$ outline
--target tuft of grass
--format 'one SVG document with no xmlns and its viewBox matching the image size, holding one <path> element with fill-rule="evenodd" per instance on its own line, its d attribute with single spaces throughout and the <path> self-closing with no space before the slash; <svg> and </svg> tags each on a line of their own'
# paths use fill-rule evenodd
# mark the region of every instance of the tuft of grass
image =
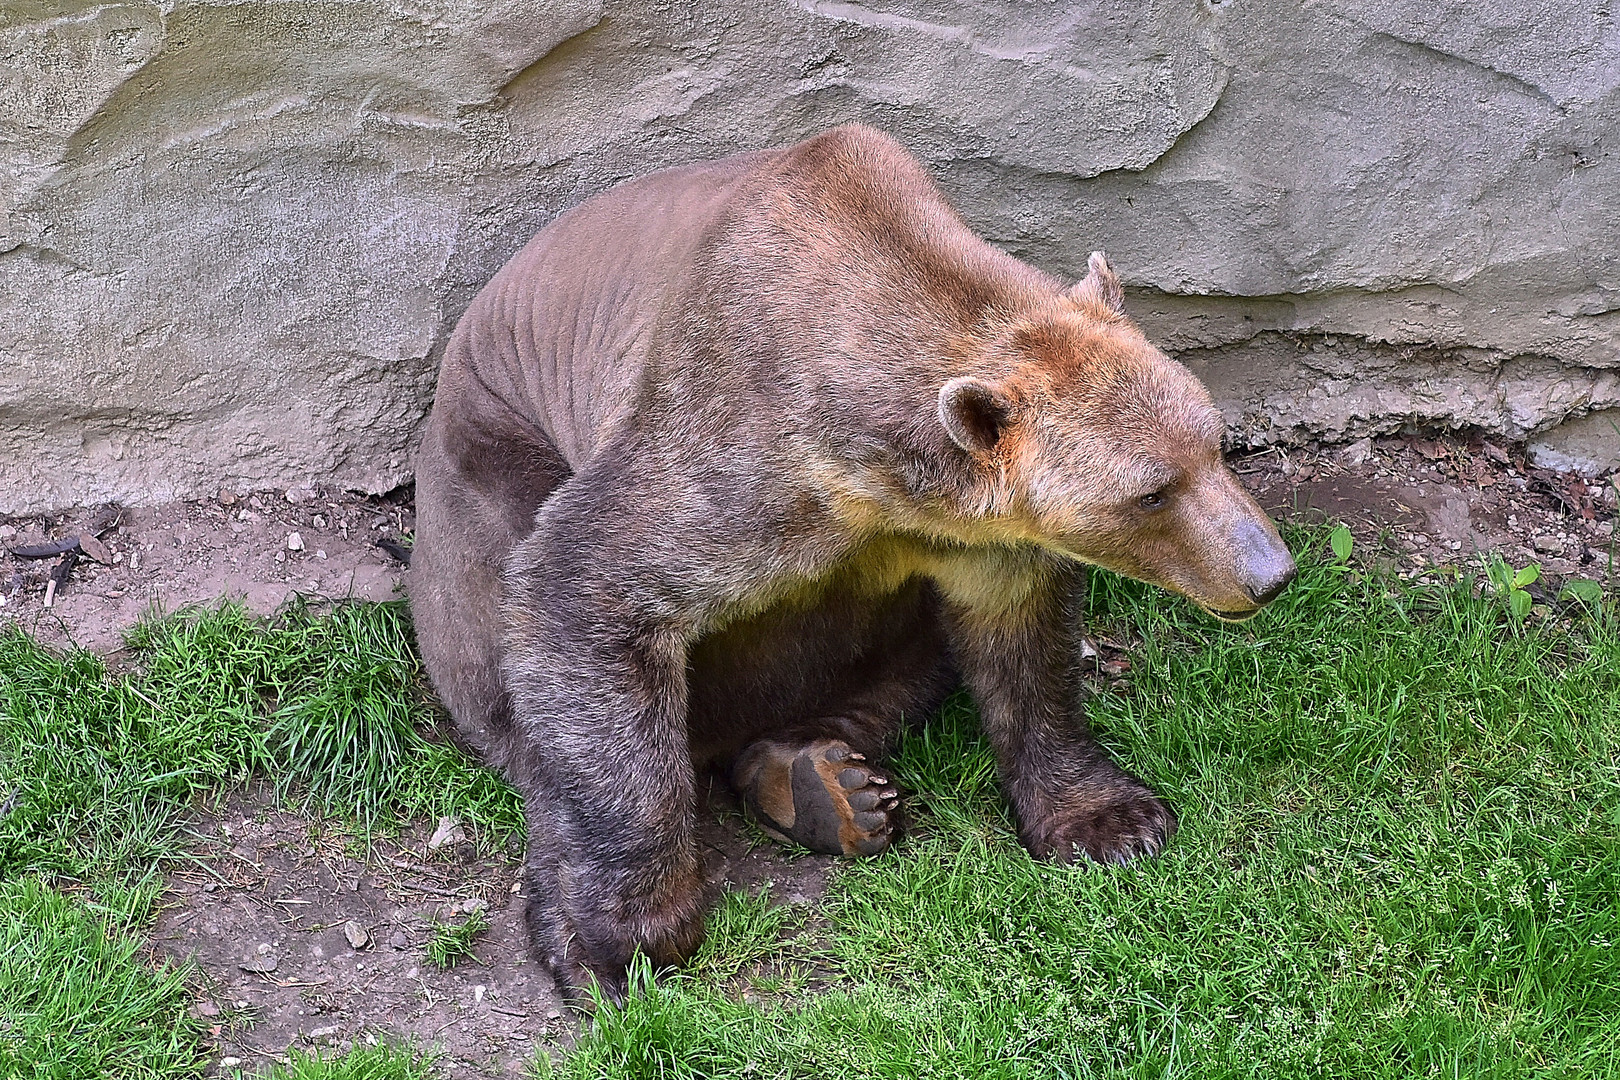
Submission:
<svg viewBox="0 0 1620 1080">
<path fill-rule="evenodd" d="M 476 936 L 488 929 L 489 923 L 482 908 L 469 911 L 461 921 L 435 920 L 425 954 L 429 961 L 442 968 L 450 967 L 463 958 L 477 959 L 472 947 Z"/>
<path fill-rule="evenodd" d="M 114 678 L 99 657 L 82 651 L 61 655 L 42 648 L 15 627 L 0 629 L 0 803 L 11 803 L 0 821 L 0 876 L 36 871 L 96 882 L 142 876 L 182 847 L 180 823 L 201 799 L 258 775 L 274 777 L 284 792 L 317 809 L 346 815 L 363 829 L 453 814 L 470 823 L 486 842 L 502 843 L 522 834 L 521 805 L 515 793 L 449 743 L 424 736 L 435 722 L 401 604 L 345 604 L 324 615 L 299 606 L 268 623 L 229 603 L 215 610 L 193 610 L 139 625 L 128 639 L 134 672 Z"/>
<path fill-rule="evenodd" d="M 208 1062 L 198 1023 L 187 1016 L 186 968 L 149 962 L 140 940 L 115 913 L 96 913 L 87 904 L 54 891 L 33 874 L 0 882 L 0 1076 L 71 1078 L 180 1078 L 201 1076 Z"/>
<path fill-rule="evenodd" d="M 1118 868 L 1038 864 L 1017 846 L 971 706 L 960 700 L 900 748 L 893 771 L 912 787 L 918 826 L 894 851 L 844 865 L 818 909 L 817 957 L 832 984 L 827 992 L 758 1005 L 740 999 L 722 969 L 701 965 L 640 985 L 622 1009 L 604 1009 L 573 1053 L 548 1069 L 565 1076 L 668 1077 L 875 1075 L 947 1077 L 1620 1076 L 1620 646 L 1610 625 L 1578 617 L 1516 620 L 1495 596 L 1466 580 L 1386 578 L 1327 552 L 1324 533 L 1294 534 L 1302 576 L 1271 610 L 1243 626 L 1217 625 L 1155 590 L 1098 573 L 1089 617 L 1134 648 L 1130 688 L 1093 699 L 1089 717 L 1107 746 L 1178 808 L 1182 828 L 1163 857 Z M 750 939 L 749 954 L 764 962 L 800 956 L 802 942 Z"/>
<path fill-rule="evenodd" d="M 434 1065 L 437 1055 L 433 1053 L 422 1053 L 410 1046 L 393 1045 L 385 1042 L 375 1046 L 357 1045 L 347 1052 L 336 1056 L 326 1056 L 318 1052 L 311 1054 L 294 1049 L 290 1054 L 287 1061 L 273 1066 L 263 1076 L 264 1080 L 428 1080 L 440 1074 Z"/>
<path fill-rule="evenodd" d="M 255 776 L 274 777 L 284 794 L 311 807 L 347 815 L 361 830 L 453 814 L 472 824 L 486 844 L 519 836 L 523 818 L 516 794 L 450 744 L 426 737 L 434 722 L 402 604 L 342 605 L 327 614 L 296 606 L 272 621 L 256 620 L 234 604 L 143 622 L 128 637 L 131 673 L 114 676 L 101 659 L 84 651 L 61 654 L 42 648 L 14 626 L 0 628 L 0 1003 L 0 1076 L 185 1077 L 201 1074 L 204 1038 L 185 1015 L 182 969 L 147 967 L 131 934 L 152 913 L 165 863 L 184 854 L 186 818 L 205 800 Z M 382 1049 L 342 1059 L 300 1061 L 298 1075 L 389 1077 L 427 1075 L 404 1057 Z"/>
<path fill-rule="evenodd" d="M 753 892 L 729 891 L 723 895 L 717 908 L 709 915 L 705 939 L 686 967 L 691 974 L 719 983 L 735 978 L 760 961 L 780 955 L 789 931 L 799 922 L 803 912 L 790 905 L 774 902 L 768 884 Z"/>
</svg>

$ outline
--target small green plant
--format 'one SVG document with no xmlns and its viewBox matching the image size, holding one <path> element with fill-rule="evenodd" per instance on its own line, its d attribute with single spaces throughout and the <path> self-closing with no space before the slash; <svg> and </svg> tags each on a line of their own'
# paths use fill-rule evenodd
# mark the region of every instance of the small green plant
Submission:
<svg viewBox="0 0 1620 1080">
<path fill-rule="evenodd" d="M 1562 602 L 1571 602 L 1578 603 L 1588 616 L 1600 626 L 1610 625 L 1617 614 L 1613 605 L 1605 605 L 1603 587 L 1599 582 L 1585 579 L 1578 579 L 1567 582 L 1557 598 Z"/>
<path fill-rule="evenodd" d="M 464 957 L 477 959 L 472 947 L 474 938 L 490 926 L 482 908 L 475 908 L 467 914 L 461 922 L 435 920 L 432 935 L 427 947 L 426 954 L 429 960 L 439 967 L 449 967 Z"/>
<path fill-rule="evenodd" d="M 1529 586 L 1540 579 L 1541 571 L 1539 564 L 1533 561 L 1516 570 L 1497 553 L 1492 553 L 1486 567 L 1487 577 L 1494 588 L 1497 596 L 1506 603 L 1515 632 L 1521 631 L 1525 620 L 1532 607 L 1533 599 L 1527 590 Z"/>
<path fill-rule="evenodd" d="M 1353 551 L 1354 543 L 1353 535 L 1348 527 L 1342 524 L 1337 524 L 1329 534 L 1329 544 L 1336 562 L 1340 564 L 1347 563 Z"/>
</svg>

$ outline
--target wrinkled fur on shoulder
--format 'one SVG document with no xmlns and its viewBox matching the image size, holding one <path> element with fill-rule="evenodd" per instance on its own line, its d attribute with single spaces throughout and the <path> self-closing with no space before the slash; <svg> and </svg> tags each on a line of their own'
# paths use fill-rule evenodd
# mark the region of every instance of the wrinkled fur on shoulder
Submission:
<svg viewBox="0 0 1620 1080">
<path fill-rule="evenodd" d="M 1221 418 L 1194 377 L 1150 345 L 1124 314 L 1120 282 L 1099 253 L 1084 280 L 1069 287 L 978 240 L 909 153 L 873 129 L 846 126 L 793 146 L 653 174 L 592 199 L 546 227 L 475 298 L 449 342 L 418 466 L 418 528 L 410 591 L 428 673 L 458 723 L 524 794 L 531 829 L 527 865 L 532 939 L 562 980 L 620 990 L 633 952 L 674 963 L 701 935 L 705 882 L 692 833 L 698 767 L 725 767 L 751 744 L 839 740 L 874 760 L 891 745 L 903 720 L 927 715 L 959 678 L 974 691 L 1026 844 L 1039 855 L 1117 860 L 1157 850 L 1175 829 L 1174 814 L 1095 746 L 1077 710 L 1072 674 L 1083 563 L 1102 564 L 1169 587 L 1227 618 L 1252 614 L 1293 572 L 1273 528 L 1220 462 Z"/>
</svg>

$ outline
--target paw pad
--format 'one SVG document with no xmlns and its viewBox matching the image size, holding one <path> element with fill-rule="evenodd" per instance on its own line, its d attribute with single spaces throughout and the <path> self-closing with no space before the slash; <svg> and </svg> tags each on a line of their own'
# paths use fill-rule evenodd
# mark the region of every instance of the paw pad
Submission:
<svg viewBox="0 0 1620 1080">
<path fill-rule="evenodd" d="M 750 748 L 739 762 L 736 778 L 748 810 L 763 828 L 777 838 L 827 854 L 872 855 L 886 850 L 899 831 L 899 792 L 890 786 L 887 778 L 865 763 L 865 758 L 840 741 L 820 740 L 807 744 L 759 743 Z"/>
</svg>

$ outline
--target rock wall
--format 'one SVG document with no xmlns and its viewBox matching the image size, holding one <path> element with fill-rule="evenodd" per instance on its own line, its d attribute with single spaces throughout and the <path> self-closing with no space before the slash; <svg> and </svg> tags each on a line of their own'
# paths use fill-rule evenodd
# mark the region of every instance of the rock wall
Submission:
<svg viewBox="0 0 1620 1080">
<path fill-rule="evenodd" d="M 1092 248 L 1106 248 L 1129 284 L 1128 302 L 1153 335 L 1205 376 L 1247 443 L 1360 436 L 1402 425 L 1475 426 L 1531 443 L 1546 460 L 1593 469 L 1620 466 L 1620 34 L 1606 2 L 1353 0 L 1305 6 L 1247 0 L 1020 0 L 752 0 L 283 0 L 279 2 L 0 0 L 0 513 L 109 499 L 138 503 L 238 486 L 323 482 L 376 492 L 409 479 L 411 443 L 431 398 L 437 352 L 473 291 L 541 224 L 594 192 L 659 167 L 777 143 L 857 118 L 894 133 L 926 160 L 972 224 L 993 242 L 1058 274 L 1079 275 Z"/>
</svg>

